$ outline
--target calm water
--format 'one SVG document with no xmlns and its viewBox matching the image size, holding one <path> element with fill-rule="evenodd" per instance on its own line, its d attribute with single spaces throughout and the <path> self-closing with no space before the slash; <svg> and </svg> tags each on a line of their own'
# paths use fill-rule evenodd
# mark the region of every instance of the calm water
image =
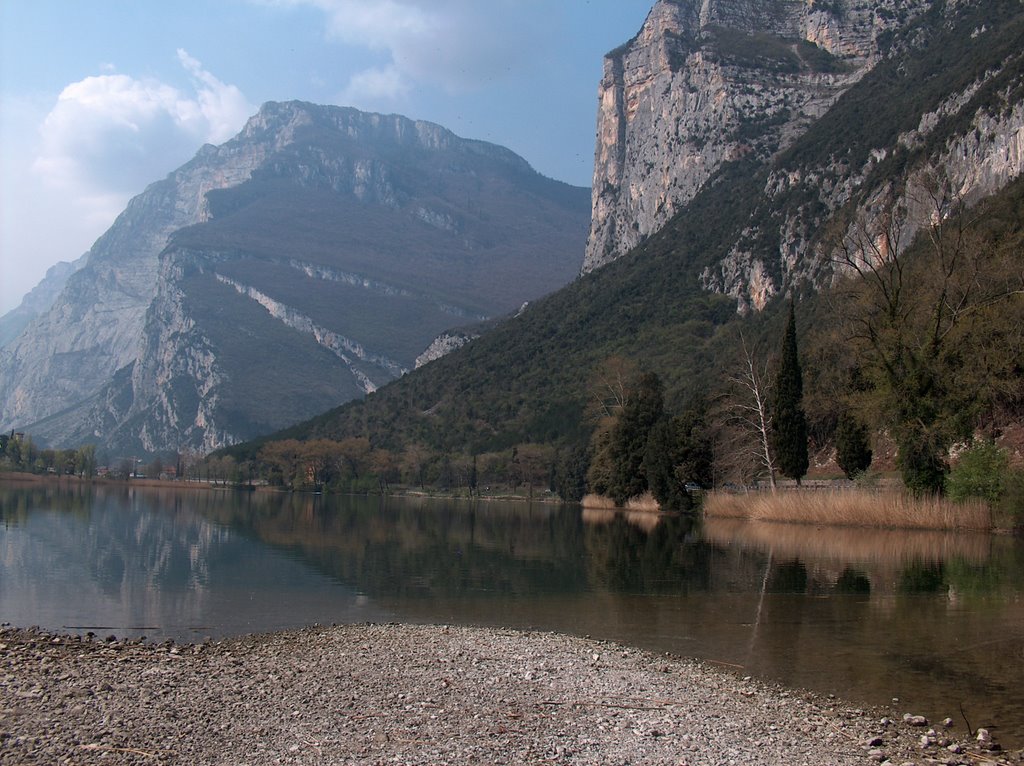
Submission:
<svg viewBox="0 0 1024 766">
<path fill-rule="evenodd" d="M 188 641 L 319 623 L 389 621 L 471 624 L 551 630 L 611 639 L 658 651 L 700 657 L 732 670 L 873 704 L 889 704 L 896 696 L 898 711 L 955 717 L 961 727 L 960 705 L 972 726 L 995 726 L 1004 744 L 1024 744 L 1024 543 L 985 536 L 838 530 L 714 522 L 695 529 L 686 519 L 629 518 L 572 507 L 298 496 L 198 491 L 177 492 L 120 488 L 23 489 L 0 485 L 0 621 L 23 626 Z"/>
</svg>

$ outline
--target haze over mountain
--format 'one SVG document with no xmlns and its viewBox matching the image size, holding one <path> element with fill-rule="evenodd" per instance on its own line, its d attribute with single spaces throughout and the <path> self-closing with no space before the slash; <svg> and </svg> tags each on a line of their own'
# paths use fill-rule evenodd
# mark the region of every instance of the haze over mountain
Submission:
<svg viewBox="0 0 1024 766">
<path fill-rule="evenodd" d="M 374 446 L 395 450 L 426 444 L 441 461 L 532 443 L 564 448 L 586 444 L 595 423 L 584 415 L 603 364 L 612 358 L 626 359 L 663 377 L 668 405 L 678 411 L 685 399 L 720 388 L 739 345 L 737 325 L 744 316 L 765 320 L 741 325 L 755 335 L 779 313 L 780 296 L 802 296 L 801 313 L 829 319 L 828 290 L 845 273 L 835 265 L 844 248 L 861 247 L 865 258 L 891 258 L 906 251 L 917 231 L 930 230 L 955 203 L 990 200 L 984 226 L 970 233 L 995 251 L 1019 246 L 1020 178 L 1024 165 L 1024 7 L 1015 0 L 987 2 L 860 2 L 831 3 L 658 0 L 639 34 L 607 56 L 599 110 L 591 235 L 583 277 L 467 346 L 373 395 L 278 435 L 297 438 L 366 436 Z M 998 379 L 1001 406 L 1020 406 L 1021 348 L 1008 328 L 992 328 L 1007 362 L 974 398 L 980 409 L 992 406 L 991 390 Z M 826 349 L 834 358 L 811 368 L 814 376 L 845 375 L 839 337 Z M 958 370 L 986 370 L 992 356 L 958 360 Z M 823 428 L 835 428 L 835 411 L 823 413 Z M 1006 322 L 1019 313 L 1019 301 L 1007 305 Z M 839 406 L 834 390 L 821 395 Z"/>
<path fill-rule="evenodd" d="M 219 147 L 204 146 L 192 161 L 134 198 L 49 308 L 0 351 L 0 429 L 23 428 L 41 443 L 61 446 L 91 442 L 122 451 L 208 450 L 279 428 L 374 389 L 413 368 L 417 358 L 443 331 L 505 314 L 569 281 L 579 270 L 586 236 L 588 191 L 538 176 L 523 159 L 500 146 L 465 140 L 432 123 L 294 102 L 266 104 L 237 137 Z"/>
</svg>

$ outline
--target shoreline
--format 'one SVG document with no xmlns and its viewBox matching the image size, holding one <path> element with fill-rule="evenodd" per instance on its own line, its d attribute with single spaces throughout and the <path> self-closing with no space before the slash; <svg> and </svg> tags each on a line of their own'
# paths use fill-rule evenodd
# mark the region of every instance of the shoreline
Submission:
<svg viewBox="0 0 1024 766">
<path fill-rule="evenodd" d="M 137 478 L 129 479 L 115 479 L 104 477 L 57 476 L 50 474 L 36 474 L 21 472 L 0 472 L 0 486 L 6 483 L 25 486 L 40 485 L 75 486 L 86 486 L 110 488 L 137 488 L 179 490 L 196 490 L 226 492 L 256 492 L 260 493 L 303 496 L 405 498 L 455 501 L 459 502 L 474 501 L 550 504 L 563 504 L 563 500 L 544 492 L 522 495 L 505 493 L 489 494 L 478 493 L 474 495 L 423 491 L 412 488 L 402 487 L 379 493 L 318 492 L 311 490 L 296 490 L 259 484 L 247 485 L 228 484 L 198 480 Z"/>
<path fill-rule="evenodd" d="M 660 655 L 608 642 L 550 633 L 430 625 L 364 624 L 302 629 L 188 646 L 95 640 L 28 629 L 0 628 L 0 763 L 247 764 L 439 763 L 738 764 L 1021 764 L 1024 755 L 983 748 L 962 726 L 914 725 L 899 711 L 864 710 L 844 701 L 740 677 L 706 663 Z"/>
</svg>

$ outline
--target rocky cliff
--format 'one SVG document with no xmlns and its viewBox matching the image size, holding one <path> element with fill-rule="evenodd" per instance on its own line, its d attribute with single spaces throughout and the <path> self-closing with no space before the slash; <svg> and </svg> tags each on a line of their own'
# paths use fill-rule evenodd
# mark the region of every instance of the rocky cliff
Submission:
<svg viewBox="0 0 1024 766">
<path fill-rule="evenodd" d="M 203 221 L 207 213 L 205 194 L 212 189 L 228 187 L 245 181 L 272 149 L 272 143 L 236 139 L 220 147 L 205 146 L 191 162 L 131 200 L 125 210 L 86 255 L 86 266 L 69 277 L 58 298 L 15 339 L 0 351 L 0 429 L 26 425 L 73 407 L 97 392 L 112 379 L 115 372 L 138 357 L 146 313 L 157 291 L 158 257 L 174 230 Z"/>
<path fill-rule="evenodd" d="M 878 61 L 894 30 L 906 24 L 929 5 L 923 0 L 852 0 L 842 3 L 806 2 L 799 0 L 658 0 L 637 36 L 606 56 L 599 91 L 591 229 L 583 271 L 590 271 L 626 253 L 657 230 L 692 199 L 724 163 L 752 156 L 765 161 L 799 136 Z"/>
<path fill-rule="evenodd" d="M 901 54 L 880 62 L 789 151 L 781 152 L 757 174 L 759 202 L 723 257 L 704 268 L 700 281 L 705 288 L 735 296 L 740 311 L 762 308 L 769 299 L 803 282 L 818 286 L 837 277 L 836 256 L 842 246 L 868 250 L 910 246 L 916 232 L 947 214 L 955 200 L 973 204 L 1001 190 L 1024 172 L 1024 24 L 1017 2 L 934 6 L 920 22 L 904 29 L 896 38 Z M 899 241 L 885 241 L 894 226 L 898 225 Z"/>
<path fill-rule="evenodd" d="M 112 448 L 155 452 L 186 448 L 207 450 L 282 427 L 369 392 L 413 367 L 418 355 L 444 330 L 506 312 L 569 281 L 578 271 L 587 232 L 587 191 L 542 178 L 514 153 L 494 145 L 462 139 L 439 126 L 403 118 L 293 102 L 266 104 L 235 139 L 220 147 L 204 147 L 189 164 L 136 197 L 89 254 L 88 265 L 71 278 L 57 302 L 0 354 L 0 428 L 21 427 L 42 442 L 58 445 L 95 441 Z"/>
<path fill-rule="evenodd" d="M 712 256 L 701 277 L 702 287 L 734 296 L 740 312 L 759 308 L 801 280 L 817 284 L 831 280 L 834 250 L 846 237 L 878 238 L 893 211 L 900 211 L 904 245 L 935 210 L 926 210 L 927 188 L 940 181 L 948 194 L 972 202 L 996 192 L 1022 172 L 1022 29 L 1016 4 L 961 2 L 766 2 L 658 0 L 636 38 L 607 55 L 600 93 L 591 231 L 583 271 L 590 271 L 619 257 L 659 230 L 712 183 L 732 184 L 745 175 L 735 194 L 757 195 L 753 215 L 734 233 L 726 252 Z"/>
</svg>

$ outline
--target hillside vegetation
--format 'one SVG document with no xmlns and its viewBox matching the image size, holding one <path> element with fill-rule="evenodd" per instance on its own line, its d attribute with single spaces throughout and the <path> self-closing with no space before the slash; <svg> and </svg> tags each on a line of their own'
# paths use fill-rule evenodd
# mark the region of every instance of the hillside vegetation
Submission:
<svg viewBox="0 0 1024 766">
<path fill-rule="evenodd" d="M 735 298 L 702 289 L 701 275 L 738 245 L 760 256 L 794 299 L 804 375 L 803 399 L 812 453 L 828 454 L 841 421 L 860 433 L 887 433 L 900 445 L 904 478 L 924 491 L 942 488 L 950 446 L 977 435 L 992 439 L 1024 413 L 1021 272 L 1024 182 L 1018 181 L 985 203 L 970 207 L 952 191 L 941 169 L 929 167 L 938 150 L 979 108 L 1010 108 L 1019 101 L 1024 17 L 1018 2 L 964 7 L 952 17 L 936 9 L 891 43 L 893 54 L 846 93 L 816 125 L 769 166 L 741 160 L 727 164 L 682 213 L 631 253 L 547 297 L 464 348 L 367 397 L 276 435 L 225 452 L 233 460 L 258 460 L 267 442 L 358 439 L 394 481 L 472 488 L 493 481 L 546 485 L 566 496 L 579 496 L 605 420 L 610 375 L 622 383 L 625 400 L 644 372 L 658 376 L 665 414 L 706 448 L 714 464 L 700 482 L 754 481 L 764 468 L 743 458 L 728 411 L 737 398 L 736 372 L 753 360 L 771 381 L 787 302 L 777 297 L 758 312 L 739 314 Z M 857 246 L 854 210 L 866 200 L 922 171 L 932 174 L 936 195 L 934 219 L 915 221 L 894 201 L 887 237 L 901 237 L 898 260 L 842 259 Z M 925 144 L 907 148 L 896 140 L 959 90 L 991 70 L 1000 72 L 976 90 L 962 110 L 946 110 Z M 811 234 L 800 278 L 787 277 L 778 258 L 782 225 L 794 214 Z M 805 180 L 769 200 L 763 193 L 769 178 L 788 174 Z M 846 183 L 854 190 L 844 206 L 832 209 L 820 189 Z M 984 46 L 974 44 L 971 32 L 983 27 L 992 30 Z M 860 167 L 872 168 L 866 179 L 843 177 Z M 897 305 L 884 305 L 891 287 L 901 290 Z M 810 249 L 833 254 L 825 261 L 810 258 Z M 870 154 L 881 147 L 884 160 L 871 165 Z"/>
</svg>

